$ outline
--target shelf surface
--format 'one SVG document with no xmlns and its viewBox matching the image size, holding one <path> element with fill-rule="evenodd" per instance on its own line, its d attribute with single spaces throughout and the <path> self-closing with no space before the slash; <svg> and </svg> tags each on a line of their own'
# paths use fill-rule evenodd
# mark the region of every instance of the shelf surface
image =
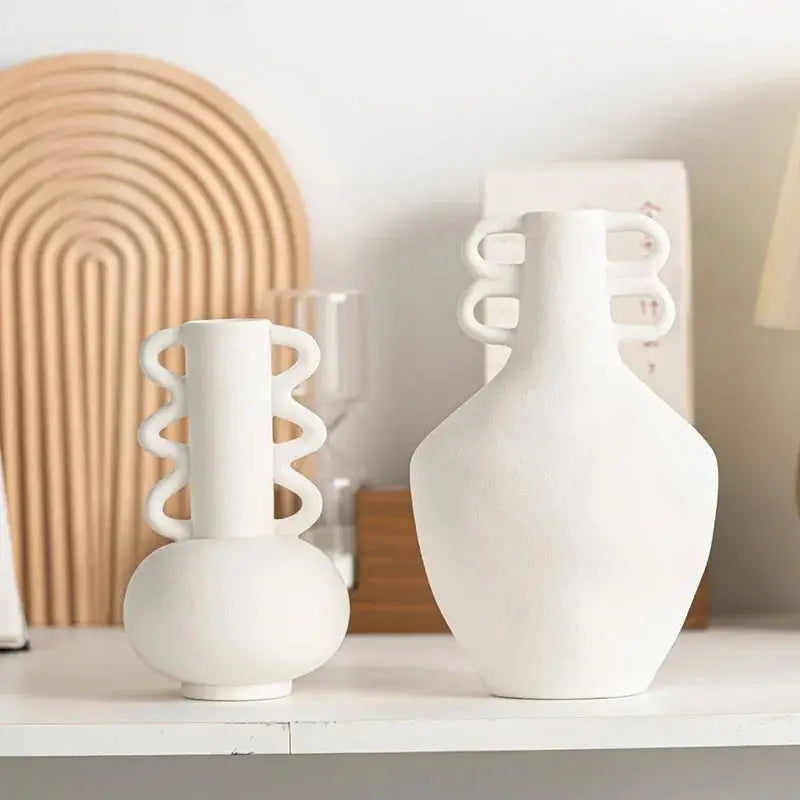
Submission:
<svg viewBox="0 0 800 800">
<path fill-rule="evenodd" d="M 186 700 L 179 696 L 177 684 L 154 673 L 137 660 L 119 629 L 34 630 L 31 652 L 0 654 L 0 756 L 156 755 L 258 753 L 350 753 L 713 747 L 800 744 L 800 618 L 742 620 L 682 634 L 649 692 L 636 697 L 585 701 L 528 701 L 488 697 L 450 636 L 349 636 L 337 656 L 317 672 L 295 682 L 295 692 L 287 698 L 253 703 L 217 703 Z"/>
</svg>

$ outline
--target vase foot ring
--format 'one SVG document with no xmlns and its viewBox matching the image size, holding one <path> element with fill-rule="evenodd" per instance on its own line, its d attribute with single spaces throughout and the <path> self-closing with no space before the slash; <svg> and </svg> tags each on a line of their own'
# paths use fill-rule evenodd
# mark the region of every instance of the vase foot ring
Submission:
<svg viewBox="0 0 800 800">
<path fill-rule="evenodd" d="M 190 683 L 185 682 L 181 683 L 181 691 L 184 697 L 191 699 L 214 701 L 250 701 L 274 699 L 290 695 L 292 688 L 292 681 L 258 685 L 217 685 Z"/>
</svg>

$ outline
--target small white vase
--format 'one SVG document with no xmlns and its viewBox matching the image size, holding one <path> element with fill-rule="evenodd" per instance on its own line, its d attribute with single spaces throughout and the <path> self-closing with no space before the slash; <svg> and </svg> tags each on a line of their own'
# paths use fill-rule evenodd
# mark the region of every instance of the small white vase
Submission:
<svg viewBox="0 0 800 800">
<path fill-rule="evenodd" d="M 436 428 L 419 446 L 411 460 L 410 477 L 414 511 L 422 554 L 433 593 L 453 633 L 491 693 L 522 698 L 590 698 L 637 694 L 649 685 L 680 630 L 707 561 L 716 511 L 717 471 L 715 455 L 701 436 L 622 363 L 616 342 L 623 338 L 657 339 L 674 321 L 674 305 L 657 276 L 669 253 L 666 232 L 653 220 L 638 214 L 615 214 L 599 211 L 529 213 L 518 219 L 482 220 L 465 245 L 465 259 L 478 277 L 462 298 L 458 315 L 464 330 L 481 342 L 512 345 L 512 354 L 502 371 Z M 646 295 L 657 299 L 663 314 L 654 326 L 615 325 L 609 308 L 611 295 Z M 488 328 L 474 318 L 475 305 L 486 296 L 519 296 L 520 320 L 516 331 Z M 527 254 L 522 266 L 497 265 L 482 259 L 477 247 L 488 234 L 522 232 Z M 605 249 L 608 231 L 643 231 L 654 242 L 650 256 L 636 262 L 608 262 Z"/>
<path fill-rule="evenodd" d="M 253 700 L 283 696 L 290 693 L 293 679 L 320 666 L 336 652 L 345 634 L 349 617 L 348 593 L 335 567 L 321 551 L 297 538 L 319 518 L 322 497 L 311 482 L 291 467 L 291 462 L 318 449 L 325 440 L 325 426 L 318 417 L 291 398 L 292 389 L 312 374 L 319 363 L 319 350 L 311 335 L 255 318 L 191 322 L 153 334 L 141 346 L 141 366 L 145 375 L 170 391 L 172 400 L 140 425 L 139 440 L 145 450 L 175 462 L 175 469 L 151 490 L 145 504 L 145 518 L 157 533 L 179 541 L 155 551 L 138 566 L 127 588 L 123 609 L 125 630 L 136 653 L 151 667 L 180 681 L 184 696 L 212 700 Z M 303 502 L 299 511 L 289 518 L 274 520 L 274 482 L 293 490 Z M 191 520 L 167 517 L 162 506 L 187 480 L 191 486 Z M 182 345 L 186 352 L 186 377 L 173 374 L 158 362 L 159 353 L 171 345 Z M 277 376 L 272 376 L 270 350 L 278 343 L 298 350 L 297 362 Z M 273 413 L 302 427 L 302 436 L 285 443 L 273 444 Z M 165 439 L 159 434 L 169 423 L 185 415 L 189 418 L 189 446 Z"/>
</svg>

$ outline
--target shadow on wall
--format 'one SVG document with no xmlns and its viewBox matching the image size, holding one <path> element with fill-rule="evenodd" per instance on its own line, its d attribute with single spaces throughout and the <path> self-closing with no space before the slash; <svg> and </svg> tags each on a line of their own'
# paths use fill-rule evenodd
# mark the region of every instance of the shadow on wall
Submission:
<svg viewBox="0 0 800 800">
<path fill-rule="evenodd" d="M 483 348 L 462 334 L 455 319 L 458 296 L 469 283 L 469 274 L 460 259 L 461 243 L 480 213 L 477 204 L 436 204 L 420 210 L 371 242 L 365 262 L 370 265 L 366 290 L 370 299 L 370 377 L 369 400 L 357 418 L 365 474 L 391 475 L 390 481 L 404 485 L 408 483 L 407 464 L 417 443 L 482 384 Z"/>
<path fill-rule="evenodd" d="M 800 527 L 794 505 L 794 477 L 797 448 L 800 443 L 800 334 L 756 328 L 752 320 L 762 265 L 792 133 L 800 104 L 800 85 L 756 86 L 750 92 L 729 97 L 726 103 L 691 109 L 668 127 L 668 144 L 652 143 L 649 153 L 682 158 L 688 167 L 692 208 L 696 398 L 697 426 L 716 450 L 720 468 L 720 501 L 711 563 L 712 611 L 730 613 L 800 609 Z"/>
</svg>

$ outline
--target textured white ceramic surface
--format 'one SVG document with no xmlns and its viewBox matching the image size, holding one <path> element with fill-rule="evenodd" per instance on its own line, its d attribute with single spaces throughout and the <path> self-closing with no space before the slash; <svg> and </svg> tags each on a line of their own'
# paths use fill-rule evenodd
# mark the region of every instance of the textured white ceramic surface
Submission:
<svg viewBox="0 0 800 800">
<path fill-rule="evenodd" d="M 647 688 L 677 636 L 708 558 L 716 509 L 717 467 L 714 453 L 702 437 L 620 361 L 619 339 L 661 335 L 671 323 L 671 305 L 656 274 L 667 257 L 668 241 L 663 229 L 646 216 L 595 211 L 539 212 L 503 221 L 481 221 L 465 245 L 465 259 L 478 277 L 460 303 L 459 318 L 466 331 L 483 342 L 501 340 L 513 346 L 509 361 L 497 376 L 440 424 L 415 450 L 410 471 L 413 506 L 424 564 L 436 599 L 452 631 L 490 692 L 501 695 L 535 698 L 584 698 L 629 695 Z M 658 295 L 664 314 L 651 328 L 617 327 L 610 315 L 612 291 Z M 521 267 L 490 264 L 478 254 L 479 239 L 490 231 L 519 231 L 525 236 L 526 258 Z M 509 294 L 520 297 L 520 322 L 514 332 L 487 328 L 476 321 L 473 308 L 480 297 Z M 608 231 L 643 230 L 657 242 L 652 254 L 639 262 L 609 263 L 605 254 Z"/>
<path fill-rule="evenodd" d="M 261 319 L 194 321 L 153 334 L 142 345 L 141 361 L 144 374 L 170 391 L 170 401 L 140 425 L 139 442 L 151 453 L 174 460 L 175 469 L 148 494 L 144 514 L 156 532 L 179 541 L 152 553 L 133 574 L 124 600 L 124 626 L 135 652 L 150 666 L 181 681 L 185 696 L 213 700 L 267 699 L 289 694 L 293 679 L 321 665 L 336 651 L 346 631 L 349 615 L 349 595 L 335 567 L 320 551 L 297 538 L 318 519 L 322 501 L 315 486 L 291 467 L 292 461 L 318 449 L 325 440 L 325 426 L 318 417 L 291 398 L 292 388 L 315 372 L 320 352 L 311 335 Z M 301 498 L 301 509 L 286 519 L 274 520 L 273 483 L 288 487 Z M 188 481 L 191 486 L 191 520 L 177 520 L 164 514 L 164 502 Z M 186 377 L 170 373 L 158 360 L 160 352 L 174 344 L 186 349 Z M 274 343 L 297 349 L 297 362 L 277 376 L 272 376 L 270 350 Z M 302 427 L 302 435 L 286 443 L 273 444 L 272 414 L 292 421 Z M 160 436 L 164 426 L 188 413 L 189 447 Z"/>
<path fill-rule="evenodd" d="M 669 256 L 659 274 L 676 305 L 676 320 L 669 333 L 655 342 L 630 340 L 620 342 L 620 353 L 624 363 L 687 420 L 694 421 L 691 241 L 688 182 L 685 166 L 680 161 L 626 159 L 609 161 L 551 162 L 509 165 L 491 169 L 484 176 L 483 217 L 511 216 L 538 210 L 559 210 L 598 208 L 620 212 L 639 211 L 655 219 L 667 231 L 670 242 Z M 608 237 L 607 252 L 611 259 L 631 259 L 647 255 L 655 243 L 647 233 L 629 232 Z M 484 255 L 492 262 L 519 264 L 524 258 L 524 244 L 521 236 L 500 234 L 487 237 L 483 244 Z M 632 297 L 615 298 L 612 312 L 618 321 L 633 322 L 651 321 L 658 313 L 654 302 Z M 483 321 L 495 326 L 516 327 L 518 320 L 517 299 L 497 297 L 483 303 Z M 490 381 L 504 365 L 510 353 L 509 347 L 488 344 L 484 349 L 485 382 Z"/>
</svg>

